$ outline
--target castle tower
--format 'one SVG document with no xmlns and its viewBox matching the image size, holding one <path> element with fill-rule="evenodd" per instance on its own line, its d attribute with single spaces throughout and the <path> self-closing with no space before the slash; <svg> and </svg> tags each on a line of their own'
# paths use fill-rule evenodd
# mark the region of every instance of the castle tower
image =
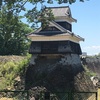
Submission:
<svg viewBox="0 0 100 100">
<path fill-rule="evenodd" d="M 78 55 L 82 54 L 79 42 L 82 41 L 84 41 L 84 39 L 78 35 L 74 34 L 72 31 L 72 22 L 77 22 L 77 20 L 72 17 L 71 11 L 69 7 L 70 6 L 65 6 L 67 7 L 51 7 L 51 9 L 54 15 L 55 19 L 55 20 L 50 22 L 47 28 L 43 29 L 41 28 L 43 27 L 41 27 L 35 31 L 29 34 L 28 37 L 29 38 L 30 38 L 32 42 L 31 43 L 30 50 L 29 48 L 29 53 L 33 55 L 33 59 L 34 58 L 34 55 L 39 54 L 37 55 L 47 56 L 52 55 L 52 56 L 56 55 L 60 55 L 62 54 L 67 55 L 65 54 L 69 55 L 70 54 L 79 56 Z M 30 63 L 31 63 L 35 64 L 34 63 L 34 62 L 32 58 Z"/>
<path fill-rule="evenodd" d="M 77 20 L 72 17 L 71 11 L 69 7 L 67 6 L 65 7 L 51 7 L 51 9 L 54 15 L 55 19 L 56 20 L 50 21 L 50 22 L 47 28 L 43 29 L 41 27 L 35 31 L 29 34 L 28 36 L 31 40 L 32 41 L 30 46 L 29 53 L 33 55 L 32 56 L 30 62 L 30 67 L 27 72 L 26 85 L 30 80 L 33 82 L 29 82 L 36 85 L 42 85 L 51 90 L 51 85 L 47 85 L 50 84 L 51 83 L 55 87 L 59 88 L 60 91 L 65 91 L 71 89 L 71 88 L 74 89 L 74 77 L 79 73 L 83 71 L 83 69 L 81 63 L 80 56 L 78 56 L 82 53 L 81 50 L 79 42 L 84 40 L 83 38 L 77 35 L 72 32 L 72 22 L 76 22 Z M 31 85 L 27 85 L 28 89 Z M 47 83 L 48 83 L 48 84 L 44 84 Z M 39 80 L 37 80 L 38 78 Z M 37 82 L 39 81 L 39 83 Z M 49 83 L 47 82 L 49 81 Z M 37 83 L 34 83 L 35 82 Z M 64 85 L 65 84 L 67 85 Z"/>
<path fill-rule="evenodd" d="M 78 35 L 72 32 L 72 22 L 77 22 L 77 20 L 72 17 L 71 11 L 69 7 L 68 6 L 64 7 L 51 7 L 51 9 L 54 15 L 55 19 L 56 20 L 50 21 L 50 22 L 47 28 L 43 29 L 41 27 L 35 31 L 29 34 L 28 36 L 31 40 L 32 41 L 30 46 L 29 53 L 32 54 L 30 64 L 26 72 L 26 77 L 25 84 L 26 84 L 25 88 L 28 89 L 33 89 L 33 96 L 37 95 L 38 97 L 37 92 L 43 91 L 45 87 L 46 89 L 46 90 L 52 93 L 55 93 L 60 100 L 63 98 L 66 98 L 63 100 L 67 100 L 70 98 L 64 94 L 62 94 L 62 93 L 66 92 L 77 91 L 92 91 L 90 90 L 95 88 L 92 85 L 89 84 L 92 84 L 91 81 L 88 84 L 87 79 L 89 82 L 90 78 L 84 73 L 84 69 L 81 64 L 80 55 L 82 54 L 80 46 L 80 41 L 84 41 L 84 39 Z M 75 99 L 80 97 L 81 98 L 85 97 L 83 98 L 86 100 L 88 99 L 90 95 L 86 96 L 79 94 L 77 95 L 76 93 L 75 98 Z M 74 94 L 73 97 L 71 100 L 74 100 Z M 57 95 L 56 93 L 57 91 L 58 93 Z M 90 88 L 86 88 L 89 87 L 90 85 Z M 59 95 L 60 92 L 61 94 Z"/>
</svg>

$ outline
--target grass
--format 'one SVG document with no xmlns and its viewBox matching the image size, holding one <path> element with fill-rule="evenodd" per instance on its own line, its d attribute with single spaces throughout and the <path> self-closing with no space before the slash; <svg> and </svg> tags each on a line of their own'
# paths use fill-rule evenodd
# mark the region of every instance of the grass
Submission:
<svg viewBox="0 0 100 100">
<path fill-rule="evenodd" d="M 9 98 L 4 97 L 0 98 L 0 100 L 13 100 L 13 98 Z"/>
<path fill-rule="evenodd" d="M 100 100 L 100 87 L 98 90 L 98 100 Z"/>
</svg>

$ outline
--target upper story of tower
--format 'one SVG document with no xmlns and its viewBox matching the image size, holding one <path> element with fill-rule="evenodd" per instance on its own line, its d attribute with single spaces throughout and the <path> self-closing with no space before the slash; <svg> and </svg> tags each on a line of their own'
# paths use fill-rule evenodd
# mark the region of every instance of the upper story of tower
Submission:
<svg viewBox="0 0 100 100">
<path fill-rule="evenodd" d="M 52 11 L 53 14 L 55 18 L 55 21 L 60 22 L 58 21 L 63 21 L 67 22 L 71 24 L 73 22 L 77 22 L 77 20 L 72 17 L 71 11 L 69 6 L 64 6 L 62 7 L 49 7 Z"/>
<path fill-rule="evenodd" d="M 27 37 L 31 39 L 33 41 L 65 41 L 67 40 L 72 41 L 76 43 L 79 43 L 80 41 L 84 41 L 84 39 L 78 35 L 74 34 L 72 31 L 72 22 L 77 22 L 77 20 L 72 17 L 71 11 L 69 6 L 66 6 L 62 7 L 50 7 L 47 9 L 51 9 L 52 12 L 54 16 L 54 20 L 50 21 L 49 22 L 49 26 L 48 24 L 46 28 L 39 27 L 41 28 L 39 28 L 33 32 L 27 35 Z"/>
<path fill-rule="evenodd" d="M 77 22 L 77 20 L 72 17 L 71 11 L 69 6 L 64 6 L 62 7 L 50 7 L 50 9 L 51 9 L 55 19 L 54 21 L 61 26 L 66 29 L 72 32 L 72 22 Z"/>
</svg>

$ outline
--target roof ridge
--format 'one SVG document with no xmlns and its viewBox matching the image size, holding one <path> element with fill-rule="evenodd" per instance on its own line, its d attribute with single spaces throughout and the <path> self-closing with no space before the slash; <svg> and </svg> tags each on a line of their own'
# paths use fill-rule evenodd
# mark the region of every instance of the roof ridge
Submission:
<svg viewBox="0 0 100 100">
<path fill-rule="evenodd" d="M 56 7 L 46 7 L 49 8 L 69 8 L 69 6 L 58 6 Z"/>
</svg>

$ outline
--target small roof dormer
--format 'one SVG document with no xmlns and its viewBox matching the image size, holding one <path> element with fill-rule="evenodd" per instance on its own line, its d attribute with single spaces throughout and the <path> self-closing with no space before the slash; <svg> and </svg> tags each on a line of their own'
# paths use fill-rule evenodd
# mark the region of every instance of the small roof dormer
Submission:
<svg viewBox="0 0 100 100">
<path fill-rule="evenodd" d="M 48 7 L 51 9 L 54 16 L 55 17 L 55 21 L 65 21 L 70 23 L 75 22 L 77 22 L 77 20 L 72 17 L 71 11 L 69 6 L 65 6 L 61 7 Z"/>
</svg>

